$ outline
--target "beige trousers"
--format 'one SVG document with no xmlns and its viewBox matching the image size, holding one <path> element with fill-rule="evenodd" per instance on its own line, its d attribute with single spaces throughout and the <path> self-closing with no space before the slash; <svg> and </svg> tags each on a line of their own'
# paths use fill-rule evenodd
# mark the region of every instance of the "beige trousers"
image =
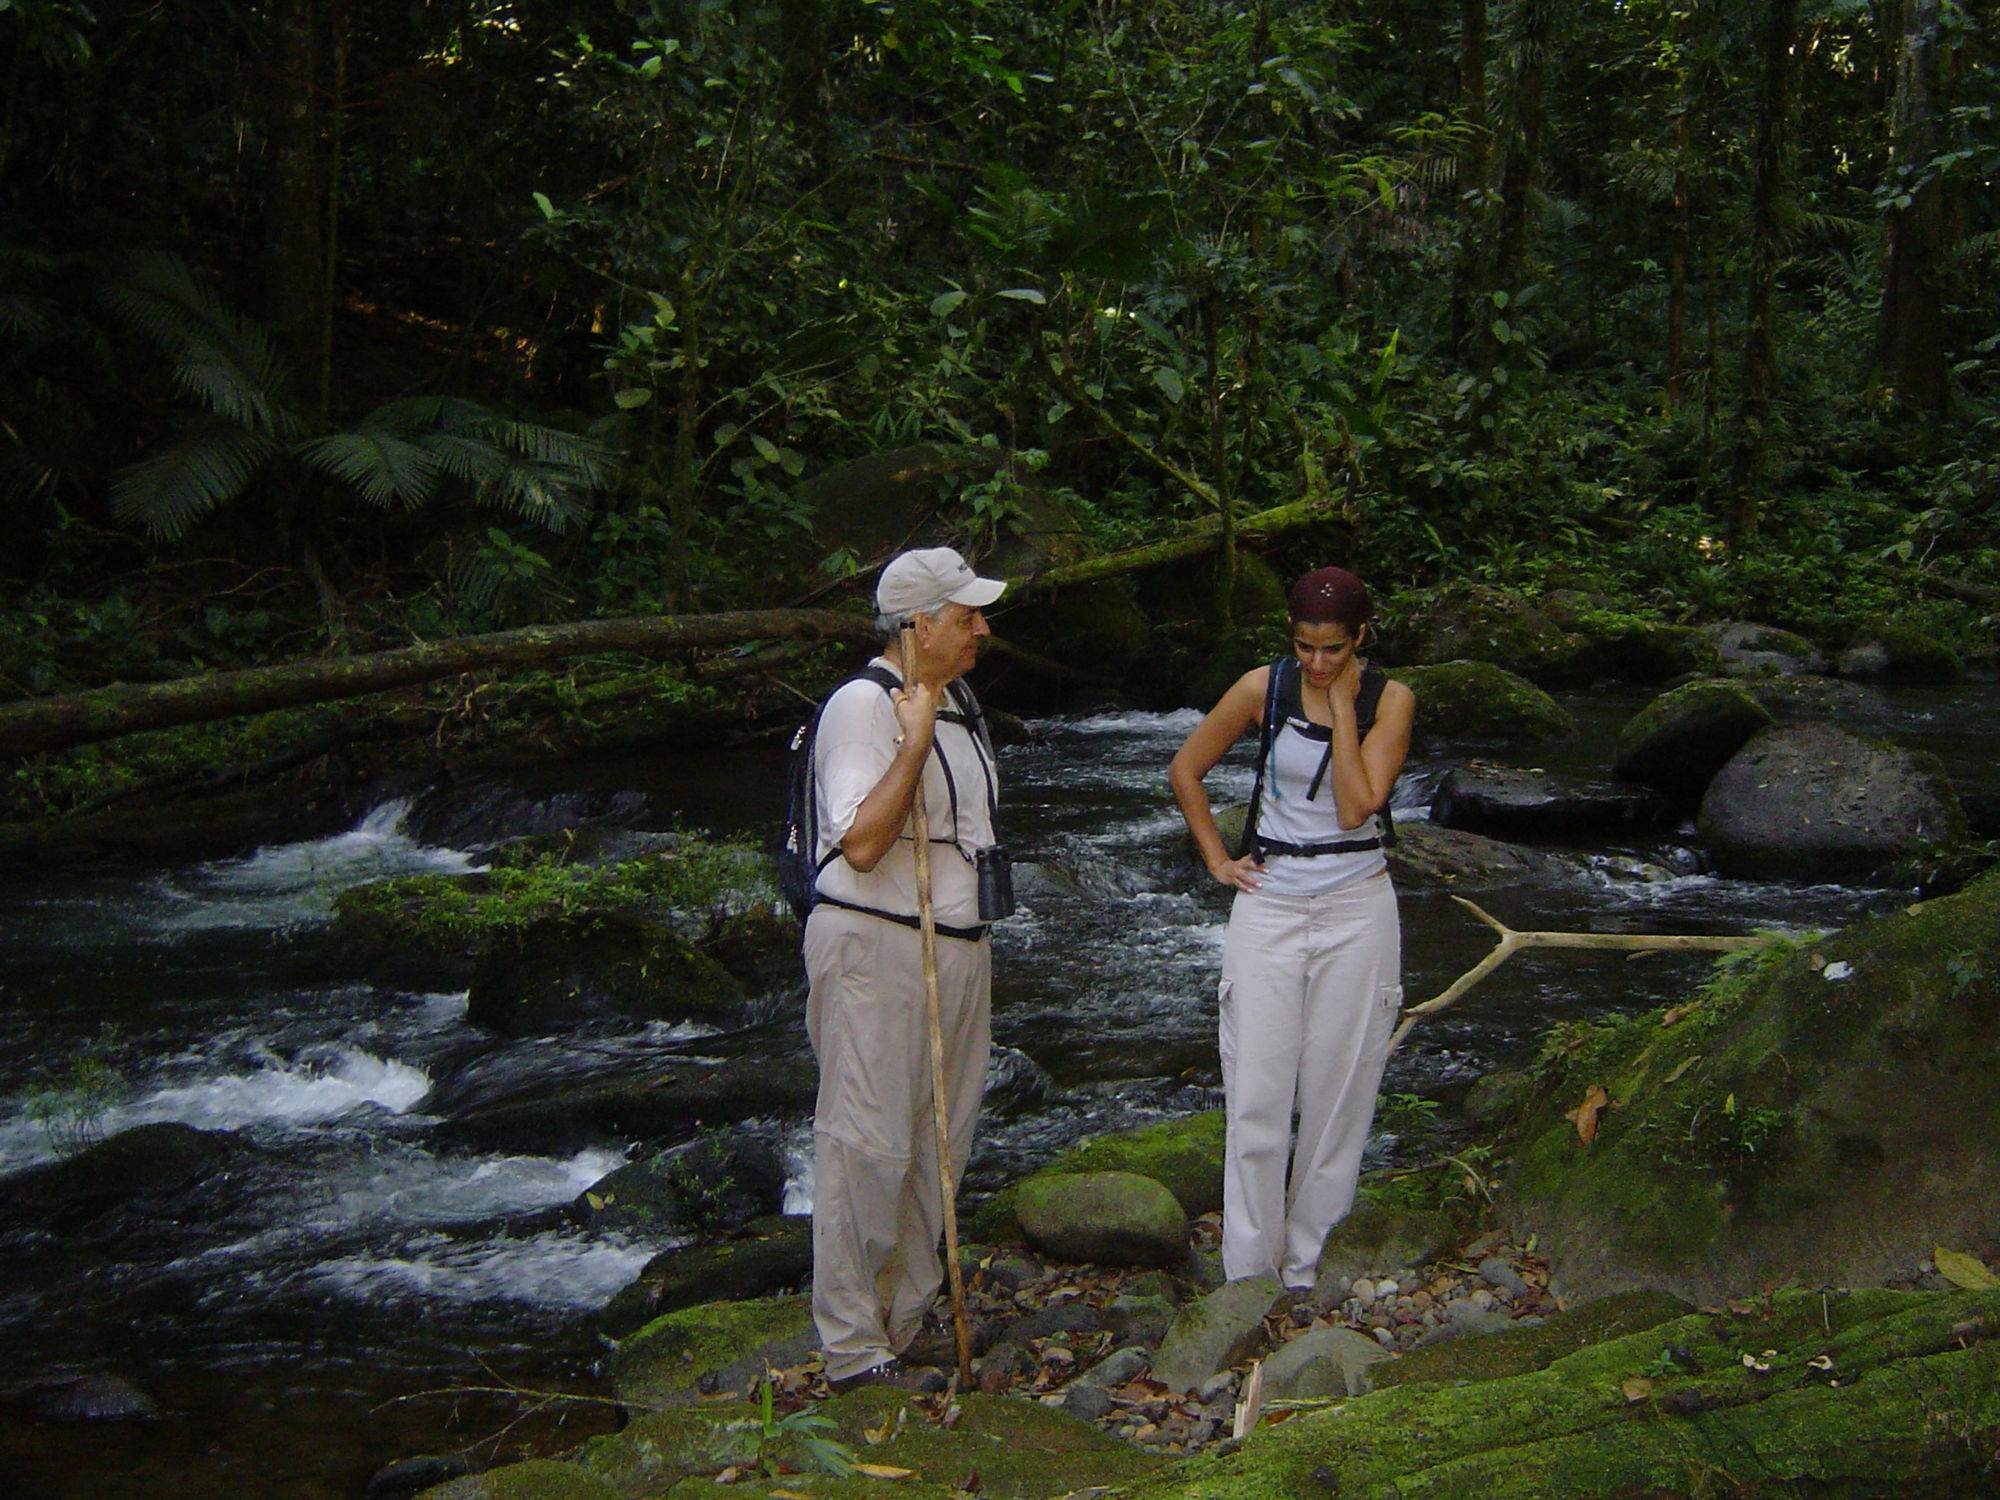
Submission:
<svg viewBox="0 0 2000 1500">
<path fill-rule="evenodd" d="M 875 1367 L 909 1341 L 945 1275 L 938 1249 L 944 1225 L 933 1108 L 926 997 L 919 932 L 878 918 L 823 905 L 815 909 L 807 922 L 803 954 L 810 984 L 806 1022 L 820 1072 L 814 1127 L 813 1310 L 829 1379 L 843 1379 Z M 990 944 L 937 937 L 936 945 L 953 1189 L 967 1161 L 990 1051 Z"/>
<path fill-rule="evenodd" d="M 1361 1160 L 1402 999 L 1400 935 L 1395 891 L 1385 875 L 1320 896 L 1291 896 L 1249 891 L 1236 895 L 1224 945 L 1219 1014 L 1219 1040 L 1226 1099 L 1227 1134 L 1224 1179 L 1223 1268 L 1229 1279 L 1265 1274 L 1293 1287 L 1313 1285 L 1324 1237 L 1353 1205 Z"/>
</svg>

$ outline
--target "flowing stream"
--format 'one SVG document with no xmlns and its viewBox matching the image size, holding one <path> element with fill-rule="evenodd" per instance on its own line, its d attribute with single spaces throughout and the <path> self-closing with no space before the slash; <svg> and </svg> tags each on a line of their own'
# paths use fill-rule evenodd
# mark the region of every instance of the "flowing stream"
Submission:
<svg viewBox="0 0 2000 1500">
<path fill-rule="evenodd" d="M 467 852 L 415 843 L 393 803 L 338 836 L 185 868 L 100 868 L 0 882 L 0 1181 L 54 1159 L 74 1139 L 165 1120 L 238 1135 L 243 1147 L 194 1199 L 96 1244 L 21 1228 L 0 1236 L 0 1452 L 23 1500 L 358 1497 L 369 1475 L 397 1458 L 474 1447 L 511 1456 L 566 1447 L 612 1420 L 598 1407 L 552 1408 L 510 1427 L 519 1403 L 481 1388 L 588 1390 L 600 1347 L 588 1319 L 664 1245 L 586 1233 L 561 1210 L 624 1158 L 614 1144 L 504 1153 L 467 1146 L 443 1113 L 535 1078 L 586 1078 L 675 1050 L 686 1029 L 503 1041 L 466 1024 L 464 993 L 411 992 L 358 970 L 331 930 L 336 892 L 386 875 L 467 869 Z M 1034 743 L 1005 750 L 1007 836 L 1021 859 L 1022 913 L 997 931 L 995 1028 L 1007 1104 L 982 1123 L 970 1186 L 996 1187 L 1087 1133 L 1218 1105 L 1212 997 L 1228 897 L 1192 865 L 1164 781 L 1164 764 L 1198 716 L 1133 712 L 1039 722 Z M 1732 883 L 1701 874 L 1686 833 L 1645 845 L 1577 850 L 1567 878 L 1478 893 L 1488 911 L 1519 928 L 1734 932 L 1838 926 L 1907 898 L 1908 892 Z M 1448 1015 L 1421 1026 L 1391 1064 L 1385 1090 L 1452 1102 L 1483 1072 L 1526 1060 L 1551 1022 L 1666 1003 L 1700 979 L 1705 957 L 1525 953 Z M 761 831 L 777 814 L 782 750 L 549 767 L 518 782 L 527 795 L 597 787 L 645 793 L 644 825 Z M 1939 752 L 1963 790 L 2000 791 L 2000 690 L 1986 683 L 1947 691 L 1854 691 L 1841 722 Z M 1492 934 L 1436 891 L 1402 892 L 1410 998 L 1433 995 L 1487 952 Z M 1531 757 L 1551 772 L 1602 777 L 1618 727 L 1646 698 L 1637 693 L 1568 698 L 1583 735 Z M 64 1424 L 47 1419 L 48 1397 L 81 1375 L 127 1379 L 158 1406 L 153 1420 Z M 1470 752 L 1437 747 L 1413 758 L 1397 794 L 1401 819 L 1418 819 L 1438 778 Z M 773 1121 L 797 1166 L 790 1207 L 810 1202 L 803 1120 Z M 1249 765 L 1241 749 L 1210 781 L 1219 803 L 1248 795 Z M 91 1109 L 50 1112 L 50 1084 L 103 1086 Z M 789 1057 L 803 1054 L 801 1025 L 768 1029 L 756 1045 Z M 1371 1159 L 1396 1160 L 1396 1141 L 1379 1134 Z"/>
</svg>

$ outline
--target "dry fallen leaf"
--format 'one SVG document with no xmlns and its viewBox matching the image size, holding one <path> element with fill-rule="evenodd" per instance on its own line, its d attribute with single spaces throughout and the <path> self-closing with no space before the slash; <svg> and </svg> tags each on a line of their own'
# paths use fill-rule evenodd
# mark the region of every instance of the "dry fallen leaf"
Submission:
<svg viewBox="0 0 2000 1500">
<path fill-rule="evenodd" d="M 912 1477 L 914 1470 L 888 1465 L 858 1462 L 852 1465 L 854 1472 L 871 1478 L 887 1480 L 899 1480 Z"/>
<path fill-rule="evenodd" d="M 1676 1024 L 1694 1012 L 1697 1008 L 1692 1002 L 1671 1007 L 1663 1016 L 1660 1023 L 1664 1026 L 1670 1026 Z"/>
<path fill-rule="evenodd" d="M 1628 1404 L 1641 1404 L 1650 1399 L 1653 1391 L 1653 1383 L 1648 1377 L 1639 1376 L 1626 1379 L 1621 1386 L 1621 1390 Z"/>
<path fill-rule="evenodd" d="M 1818 972 L 1826 967 L 1827 961 L 1820 953 L 1814 952 L 1807 959 L 1807 967 L 1814 972 Z"/>
<path fill-rule="evenodd" d="M 1935 1250 L 1933 1259 L 1939 1274 L 1953 1285 L 1962 1289 L 1992 1289 L 2000 1286 L 2000 1279 L 1982 1262 L 1970 1254 L 1940 1246 Z"/>
<path fill-rule="evenodd" d="M 1588 1144 L 1593 1141 L 1598 1129 L 1598 1120 L 1601 1113 L 1611 1102 L 1602 1086 L 1594 1084 L 1589 1087 L 1581 1104 L 1574 1110 L 1565 1115 L 1576 1127 L 1581 1143 Z"/>
<path fill-rule="evenodd" d="M 1665 1078 L 1664 1083 L 1670 1084 L 1676 1081 L 1697 1063 L 1701 1061 L 1702 1055 L 1698 1054 L 1686 1059 L 1674 1068 Z"/>
</svg>

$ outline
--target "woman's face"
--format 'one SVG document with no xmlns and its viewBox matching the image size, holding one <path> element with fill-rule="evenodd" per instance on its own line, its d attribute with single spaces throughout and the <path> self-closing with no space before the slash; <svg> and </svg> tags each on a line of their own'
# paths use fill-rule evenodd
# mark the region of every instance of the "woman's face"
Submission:
<svg viewBox="0 0 2000 1500">
<path fill-rule="evenodd" d="M 1318 689 L 1325 689 L 1344 672 L 1354 658 L 1357 643 L 1345 625 L 1335 622 L 1294 622 L 1292 630 L 1292 645 L 1306 682 Z"/>
</svg>

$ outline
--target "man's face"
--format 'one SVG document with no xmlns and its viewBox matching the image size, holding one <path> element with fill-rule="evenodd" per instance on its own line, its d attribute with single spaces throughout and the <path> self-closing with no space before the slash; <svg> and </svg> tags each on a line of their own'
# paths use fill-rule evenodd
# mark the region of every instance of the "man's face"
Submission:
<svg viewBox="0 0 2000 1500">
<path fill-rule="evenodd" d="M 979 639 L 992 633 L 981 609 L 948 602 L 934 614 L 922 617 L 929 621 L 929 630 L 920 642 L 927 659 L 946 680 L 965 674 L 976 663 Z"/>
</svg>

